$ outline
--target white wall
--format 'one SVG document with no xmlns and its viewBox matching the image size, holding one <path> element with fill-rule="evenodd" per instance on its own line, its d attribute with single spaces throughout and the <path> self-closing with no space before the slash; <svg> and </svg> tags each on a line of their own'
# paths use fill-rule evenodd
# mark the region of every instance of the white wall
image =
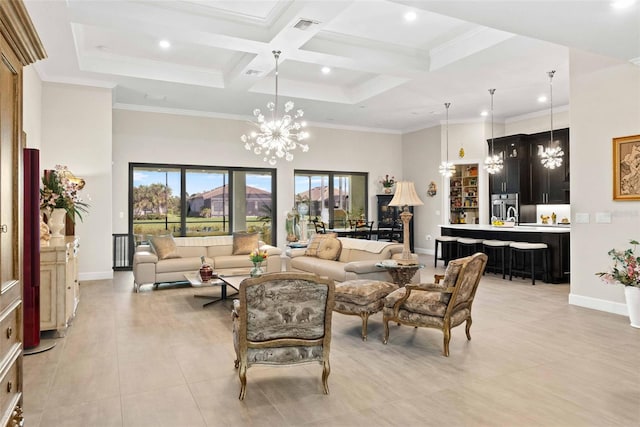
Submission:
<svg viewBox="0 0 640 427">
<path fill-rule="evenodd" d="M 434 253 L 434 238 L 440 235 L 440 230 L 438 226 L 443 221 L 442 210 L 443 197 L 447 197 L 444 188 L 445 181 L 438 171 L 441 153 L 441 126 L 429 128 L 406 134 L 402 138 L 403 164 L 403 179 L 413 181 L 417 192 L 424 205 L 414 207 L 413 227 L 414 241 L 414 253 Z M 437 184 L 437 195 L 433 197 L 427 195 L 428 186 L 432 180 Z M 431 240 L 427 240 L 427 236 L 431 236 Z"/>
<path fill-rule="evenodd" d="M 622 285 L 605 285 L 593 274 L 607 269 L 612 263 L 606 252 L 613 248 L 623 249 L 629 247 L 629 239 L 640 239 L 640 201 L 612 201 L 612 138 L 640 134 L 640 67 L 591 54 L 572 50 L 570 54 L 571 84 L 570 93 L 571 115 L 570 146 L 571 176 L 571 199 L 573 220 L 577 213 L 588 213 L 591 221 L 586 224 L 578 224 L 572 221 L 571 244 L 571 286 L 570 303 L 626 315 Z M 599 212 L 611 213 L 611 224 L 595 223 L 595 215 Z"/>
<path fill-rule="evenodd" d="M 523 116 L 510 119 L 505 122 L 504 129 L 504 135 L 527 134 L 549 131 L 551 126 L 550 119 L 550 111 L 539 111 L 539 112 Z M 570 115 L 568 106 L 564 106 L 557 108 L 554 107 L 553 124 L 554 129 L 561 129 L 570 127 Z"/>
<path fill-rule="evenodd" d="M 112 210 L 114 233 L 128 233 L 128 166 L 130 162 L 252 167 L 271 167 L 262 158 L 245 150 L 240 140 L 241 135 L 251 129 L 251 125 L 244 121 L 205 117 L 199 117 L 115 109 L 113 113 L 113 189 L 114 197 Z M 278 242 L 281 247 L 285 245 L 284 213 L 292 208 L 294 190 L 293 169 L 302 169 L 326 171 L 369 172 L 369 218 L 376 219 L 376 194 L 382 190 L 378 180 L 386 174 L 402 177 L 402 147 L 400 135 L 324 128 L 310 127 L 309 149 L 307 153 L 295 152 L 293 162 L 280 161 L 277 165 L 277 176 Z"/>
<path fill-rule="evenodd" d="M 83 215 L 85 222 L 76 222 L 76 235 L 80 238 L 79 272 L 79 280 L 88 280 L 108 278 L 112 277 L 112 174 L 111 170 L 112 100 L 111 90 L 106 89 L 64 84 L 44 83 L 42 87 L 41 155 L 40 162 L 41 169 L 53 169 L 58 164 L 65 165 L 77 176 L 84 178 L 86 182 L 85 188 L 80 192 L 81 198 L 90 204 L 89 212 Z"/>
<path fill-rule="evenodd" d="M 42 83 L 38 75 L 33 66 L 28 66 L 23 68 L 23 129 L 27 136 L 27 147 L 39 149 L 41 145 L 42 100 Z"/>
</svg>

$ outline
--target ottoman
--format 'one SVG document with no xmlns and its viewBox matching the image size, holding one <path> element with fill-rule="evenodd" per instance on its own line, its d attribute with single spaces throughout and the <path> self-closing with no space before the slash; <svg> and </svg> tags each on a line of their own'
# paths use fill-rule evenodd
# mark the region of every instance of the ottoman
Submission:
<svg viewBox="0 0 640 427">
<path fill-rule="evenodd" d="M 376 313 L 382 309 L 384 305 L 384 298 L 390 293 L 399 288 L 396 284 L 376 280 L 358 279 L 335 284 L 335 302 L 334 311 L 343 314 L 360 316 L 362 320 L 362 337 L 363 341 L 367 341 L 367 331 L 368 317 L 372 314 Z"/>
</svg>

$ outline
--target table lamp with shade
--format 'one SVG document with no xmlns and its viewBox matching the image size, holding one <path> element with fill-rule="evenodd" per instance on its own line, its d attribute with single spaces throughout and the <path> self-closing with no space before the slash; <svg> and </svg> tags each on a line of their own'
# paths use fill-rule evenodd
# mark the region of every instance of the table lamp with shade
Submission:
<svg viewBox="0 0 640 427">
<path fill-rule="evenodd" d="M 400 181 L 396 183 L 396 190 L 394 196 L 388 206 L 402 206 L 403 210 L 400 215 L 403 225 L 403 249 L 401 259 L 396 261 L 401 265 L 410 265 L 417 264 L 417 262 L 412 256 L 410 249 L 410 235 L 409 224 L 413 215 L 409 210 L 408 206 L 416 206 L 423 205 L 423 203 L 418 196 L 413 182 L 405 181 Z"/>
</svg>

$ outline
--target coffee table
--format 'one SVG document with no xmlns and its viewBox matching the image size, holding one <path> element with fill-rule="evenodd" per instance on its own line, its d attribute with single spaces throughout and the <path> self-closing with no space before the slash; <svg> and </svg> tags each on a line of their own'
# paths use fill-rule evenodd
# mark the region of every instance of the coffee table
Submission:
<svg viewBox="0 0 640 427">
<path fill-rule="evenodd" d="M 195 298 L 201 298 L 208 299 L 211 300 L 203 304 L 204 307 L 217 302 L 227 300 L 227 286 L 229 286 L 236 291 L 238 291 L 240 283 L 245 279 L 251 276 L 246 275 L 221 275 L 215 279 L 211 279 L 208 283 L 203 283 L 198 272 L 190 272 L 184 274 L 186 280 L 188 280 L 191 285 L 195 287 L 208 286 L 220 286 L 220 296 L 200 295 L 194 295 Z"/>
</svg>

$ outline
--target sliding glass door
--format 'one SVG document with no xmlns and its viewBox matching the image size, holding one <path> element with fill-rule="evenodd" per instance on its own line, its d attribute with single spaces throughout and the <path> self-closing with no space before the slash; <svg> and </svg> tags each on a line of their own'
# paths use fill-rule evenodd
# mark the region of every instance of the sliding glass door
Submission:
<svg viewBox="0 0 640 427">
<path fill-rule="evenodd" d="M 132 189 L 132 199 L 131 208 L 135 234 L 157 234 L 161 231 L 173 233 L 179 232 L 181 226 L 180 193 L 181 187 L 180 170 L 175 168 L 140 167 L 134 171 L 134 185 Z"/>
<path fill-rule="evenodd" d="M 229 175 L 227 171 L 185 169 L 186 200 L 186 236 L 211 235 L 220 235 L 229 234 L 230 229 L 228 183 Z"/>
<path fill-rule="evenodd" d="M 275 244 L 275 205 L 275 169 L 254 169 L 138 164 L 130 164 L 130 177 L 131 233 L 137 235 L 161 234 L 168 233 L 178 236 L 228 235 L 235 231 L 261 232 L 261 239 L 268 243 Z"/>
<path fill-rule="evenodd" d="M 294 187 L 296 205 L 307 204 L 308 208 L 308 219 L 318 219 L 328 224 L 332 228 L 340 228 L 348 226 L 348 219 L 366 218 L 368 213 L 367 194 L 367 174 L 352 172 L 331 172 L 295 171 L 295 189 Z M 298 208 L 299 213 L 307 210 Z"/>
</svg>

